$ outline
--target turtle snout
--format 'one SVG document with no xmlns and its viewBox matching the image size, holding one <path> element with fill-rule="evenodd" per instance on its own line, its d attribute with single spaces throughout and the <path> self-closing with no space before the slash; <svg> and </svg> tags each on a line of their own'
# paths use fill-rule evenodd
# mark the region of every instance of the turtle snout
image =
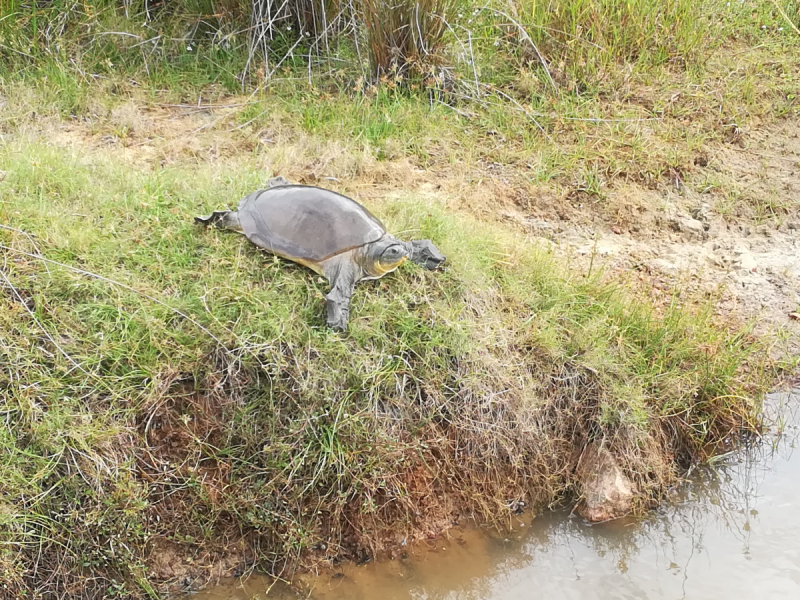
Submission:
<svg viewBox="0 0 800 600">
<path fill-rule="evenodd" d="M 415 240 L 409 243 L 411 248 L 410 257 L 412 261 L 429 270 L 434 270 L 447 260 L 446 258 L 430 240 Z"/>
</svg>

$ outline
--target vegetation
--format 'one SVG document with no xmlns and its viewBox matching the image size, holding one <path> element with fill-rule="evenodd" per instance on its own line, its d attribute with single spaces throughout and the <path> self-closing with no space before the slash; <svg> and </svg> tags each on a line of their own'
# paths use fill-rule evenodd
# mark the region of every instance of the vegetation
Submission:
<svg viewBox="0 0 800 600">
<path fill-rule="evenodd" d="M 370 37 L 359 24 L 366 21 L 344 5 L 332 11 L 327 34 L 297 35 L 302 27 L 289 15 L 268 32 L 249 36 L 251 15 L 246 3 L 171 2 L 158 9 L 125 1 L 125 11 L 110 0 L 77 3 L 51 2 L 34 10 L 32 4 L 14 0 L 0 22 L 0 76 L 6 98 L 4 122 L 10 128 L 32 112 L 87 119 L 99 126 L 103 116 L 131 97 L 145 104 L 225 104 L 224 97 L 245 92 L 240 109 L 222 116 L 218 127 L 254 134 L 272 127 L 278 114 L 283 125 L 326 139 L 356 139 L 363 149 L 380 160 L 409 156 L 422 167 L 490 162 L 513 167 L 517 186 L 554 182 L 600 204 L 614 182 L 639 182 L 650 188 L 677 176 L 696 189 L 715 188 L 725 211 L 737 218 L 782 219 L 793 210 L 733 179 L 695 180 L 695 162 L 708 142 L 739 143 L 742 132 L 755 131 L 780 118 L 797 114 L 800 80 L 797 3 L 766 0 L 727 3 L 720 0 L 661 2 L 656 0 L 498 4 L 475 6 L 443 4 L 439 9 L 452 15 L 441 46 L 423 62 L 411 47 L 399 52 L 411 63 L 392 67 L 385 57 L 399 56 L 390 35 Z M 383 46 L 381 68 L 370 68 L 367 39 Z"/>
<path fill-rule="evenodd" d="M 332 557 L 382 545 L 387 533 L 414 528 L 447 509 L 429 505 L 438 494 L 487 518 L 501 517 L 508 504 L 553 502 L 578 483 L 571 480 L 572 450 L 602 435 L 643 491 L 656 492 L 674 476 L 672 460 L 691 461 L 703 447 L 755 426 L 754 378 L 739 369 L 754 347 L 746 334 L 731 336 L 714 327 L 709 315 L 691 315 L 673 305 L 662 320 L 598 280 L 564 275 L 546 252 L 527 246 L 502 231 L 475 224 L 405 198 L 379 207 L 392 229 L 432 237 L 453 260 L 445 274 L 430 274 L 412 266 L 356 294 L 350 335 L 340 336 L 323 327 L 325 284 L 303 269 L 264 257 L 237 236 L 198 230 L 188 217 L 216 206 L 216 198 L 241 196 L 261 182 L 254 169 L 169 168 L 138 174 L 122 163 L 21 142 L 4 147 L 3 220 L 17 227 L 3 234 L 3 532 L 6 584 L 16 590 L 63 591 L 73 576 L 94 574 L 86 590 L 100 596 L 118 584 L 131 593 L 146 582 L 147 541 L 161 536 L 189 552 L 232 539 L 252 543 L 252 559 L 276 567 L 323 542 Z"/>
<path fill-rule="evenodd" d="M 539 508 L 582 494 L 575 467 L 582 448 L 601 439 L 635 483 L 644 509 L 690 464 L 758 429 L 759 397 L 776 371 L 750 331 L 717 323 L 710 306 L 686 307 L 678 290 L 667 307 L 652 307 L 645 292 L 596 270 L 574 268 L 507 228 L 452 209 L 441 196 L 404 193 L 379 200 L 356 183 L 392 179 L 387 162 L 405 160 L 432 173 L 488 162 L 508 169 L 519 186 L 559 182 L 603 214 L 603 193 L 613 181 L 661 182 L 677 171 L 691 181 L 693 159 L 708 140 L 726 139 L 747 124 L 796 113 L 799 74 L 796 3 L 573 0 L 511 4 L 430 3 L 449 20 L 427 19 L 429 38 L 397 38 L 399 27 L 382 32 L 351 5 L 329 4 L 323 32 L 313 3 L 280 16 L 283 30 L 249 26 L 262 4 L 217 3 L 55 2 L 43 4 L 9 1 L 0 14 L 0 413 L 0 591 L 9 597 L 157 597 L 191 565 L 246 565 L 285 575 L 314 559 L 359 558 L 430 530 L 457 514 L 500 522 L 524 503 Z M 236 201 L 278 172 L 292 177 L 339 178 L 330 184 L 365 201 L 394 232 L 432 238 L 451 261 L 443 273 L 427 273 L 412 265 L 355 293 L 348 336 L 324 328 L 324 282 L 307 270 L 262 254 L 237 235 L 198 229 L 190 217 Z M 187 144 L 141 161 L 134 152 L 150 127 L 140 108 L 166 104 L 200 112 L 208 104 L 233 106 L 180 136 Z M 740 190 L 731 216 L 781 219 L 798 207 L 759 203 Z M 109 144 L 82 147 L 58 141 L 65 123 Z M 207 133 L 215 136 L 207 149 L 190 145 Z"/>
</svg>

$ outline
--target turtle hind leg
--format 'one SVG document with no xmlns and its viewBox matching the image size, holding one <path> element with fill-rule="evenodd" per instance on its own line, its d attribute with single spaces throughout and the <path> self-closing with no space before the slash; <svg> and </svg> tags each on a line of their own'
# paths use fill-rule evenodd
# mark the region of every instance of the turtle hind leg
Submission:
<svg viewBox="0 0 800 600">
<path fill-rule="evenodd" d="M 267 182 L 267 189 L 271 189 L 275 187 L 288 186 L 292 184 L 284 177 L 280 175 L 272 178 Z"/>
<path fill-rule="evenodd" d="M 212 225 L 220 229 L 227 229 L 241 232 L 242 230 L 237 211 L 224 210 L 226 211 L 215 211 L 209 216 L 195 216 L 195 222 L 208 226 Z"/>
<path fill-rule="evenodd" d="M 431 241 L 427 240 L 415 240 L 404 243 L 409 253 L 409 259 L 413 262 L 429 270 L 434 270 L 444 262 L 446 258 Z"/>
</svg>

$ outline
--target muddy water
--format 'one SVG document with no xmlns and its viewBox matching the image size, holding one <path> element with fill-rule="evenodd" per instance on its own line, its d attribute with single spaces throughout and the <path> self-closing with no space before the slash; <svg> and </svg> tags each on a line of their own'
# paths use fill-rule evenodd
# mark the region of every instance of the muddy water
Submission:
<svg viewBox="0 0 800 600">
<path fill-rule="evenodd" d="M 285 600 L 301 597 L 319 600 L 405 600 L 624 599 L 745 599 L 800 598 L 800 455 L 793 456 L 795 443 L 800 441 L 800 389 L 795 395 L 775 394 L 769 399 L 773 415 L 783 415 L 762 445 L 717 460 L 714 465 L 697 470 L 663 507 L 644 519 L 591 526 L 566 512 L 544 513 L 528 524 L 520 521 L 512 533 L 500 536 L 473 529 L 451 532 L 451 538 L 413 549 L 407 559 L 360 566 L 350 565 L 334 573 L 304 580 L 302 594 L 272 584 L 267 578 L 252 577 L 244 584 L 232 581 L 191 597 L 195 600 Z"/>
</svg>

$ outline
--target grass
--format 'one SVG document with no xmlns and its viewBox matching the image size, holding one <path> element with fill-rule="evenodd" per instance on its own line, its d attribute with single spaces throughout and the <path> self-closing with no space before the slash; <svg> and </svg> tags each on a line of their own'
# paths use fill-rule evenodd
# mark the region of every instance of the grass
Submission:
<svg viewBox="0 0 800 600">
<path fill-rule="evenodd" d="M 501 523 L 521 500 L 537 509 L 577 499 L 583 491 L 575 461 L 586 446 L 603 440 L 638 489 L 643 510 L 692 463 L 758 429 L 759 399 L 775 372 L 762 339 L 716 321 L 711 303 L 688 309 L 677 292 L 661 310 L 634 287 L 595 268 L 589 273 L 496 222 L 507 200 L 531 214 L 541 189 L 559 189 L 556 209 L 614 219 L 613 186 L 667 187 L 676 175 L 698 189 L 712 189 L 725 218 L 760 222 L 797 213 L 798 206 L 693 165 L 713 148 L 739 147 L 745 133 L 797 114 L 798 40 L 784 20 L 796 14 L 796 5 L 767 2 L 567 2 L 473 7 L 460 3 L 433 82 L 369 79 L 348 36 L 330 36 L 334 57 L 316 57 L 287 34 L 274 41 L 266 61 L 248 54 L 249 42 L 222 13 L 213 17 L 201 1 L 139 20 L 110 1 L 44 6 L 13 2 L 0 18 L 0 364 L 0 590 L 10 597 L 59 597 L 79 589 L 83 597 L 156 597 L 177 581 L 204 571 L 191 567 L 246 565 L 282 575 L 319 560 L 359 559 L 464 514 Z M 353 194 L 404 237 L 430 237 L 450 259 L 445 272 L 427 273 L 409 264 L 383 280 L 360 286 L 353 300 L 350 333 L 341 336 L 324 328 L 325 281 L 301 267 L 263 255 L 239 236 L 197 228 L 191 217 L 233 203 L 278 173 Z M 193 114 L 182 121 L 164 117 L 163 104 Z M 424 184 L 441 192 L 408 192 L 424 168 Z M 457 206 L 477 196 L 481 220 Z M 232 105 L 204 116 L 205 105 Z M 267 85 L 261 78 L 285 58 Z"/>
<path fill-rule="evenodd" d="M 548 181 L 569 196 L 605 199 L 616 185 L 633 182 L 653 188 L 668 183 L 672 173 L 679 173 L 691 189 L 704 189 L 709 172 L 694 166 L 710 145 L 735 147 L 779 120 L 796 115 L 800 77 L 797 35 L 772 2 L 681 2 L 656 10 L 645 0 L 633 4 L 613 2 L 534 3 L 513 11 L 507 7 L 456 12 L 452 30 L 470 39 L 450 39 L 441 78 L 410 90 L 390 78 L 375 87 L 346 38 L 333 43 L 337 66 L 321 58 L 309 60 L 299 47 L 283 61 L 266 86 L 255 72 L 274 69 L 278 62 L 248 62 L 247 39 L 222 27 L 213 35 L 198 28 L 200 10 L 157 16 L 150 23 L 128 18 L 112 4 L 100 1 L 60 12 L 39 11 L 38 39 L 31 14 L 20 8 L 1 22 L 4 49 L 0 78 L 8 100 L 3 117 L 6 124 L 55 111 L 62 117 L 104 122 L 103 115 L 133 97 L 138 103 L 225 104 L 233 93 L 247 104 L 218 123 L 219 129 L 234 128 L 254 138 L 281 119 L 282 125 L 322 139 L 359 140 L 370 155 L 380 161 L 407 157 L 425 169 L 460 164 L 477 167 L 490 161 L 513 169 L 515 186 L 525 189 Z M 743 192 L 735 177 L 718 180 L 718 194 L 738 198 L 733 207 L 724 201 L 719 208 L 732 218 L 780 221 L 798 210 L 797 202 L 763 201 L 764 192 Z M 529 55 L 530 46 L 519 34 L 520 25 L 545 58 L 554 88 L 540 63 Z M 617 207 L 595 201 L 595 210 L 607 221 Z M 797 7 L 787 3 L 783 13 L 795 16 Z M 653 13 L 660 18 L 642 21 L 637 15 Z"/>
<path fill-rule="evenodd" d="M 358 288 L 349 336 L 324 328 L 323 282 L 308 270 L 261 254 L 237 235 L 198 229 L 190 219 L 258 187 L 265 174 L 245 163 L 135 170 L 114 154 L 67 151 L 22 137 L 3 145 L 0 220 L 17 228 L 3 230 L 2 356 L 2 534 L 7 589 L 16 594 L 60 594 L 82 576 L 85 595 L 138 596 L 159 585 L 159 574 L 145 567 L 165 544 L 183 558 L 205 552 L 218 557 L 235 543 L 241 561 L 279 572 L 324 543 L 329 557 L 358 555 L 363 549 L 380 549 L 396 531 L 412 531 L 454 508 L 501 521 L 511 499 L 542 506 L 581 490 L 572 472 L 575 448 L 605 438 L 648 502 L 709 444 L 719 444 L 756 426 L 758 392 L 767 379 L 759 369 L 758 344 L 745 332 L 733 335 L 717 327 L 710 312 L 693 314 L 673 304 L 662 319 L 615 287 L 562 270 L 551 255 L 498 228 L 447 213 L 440 205 L 405 197 L 371 206 L 394 230 L 432 238 L 452 260 L 445 273 L 428 273 L 410 265 L 387 279 Z M 429 504 L 437 494 L 447 494 L 449 507 Z"/>
</svg>

